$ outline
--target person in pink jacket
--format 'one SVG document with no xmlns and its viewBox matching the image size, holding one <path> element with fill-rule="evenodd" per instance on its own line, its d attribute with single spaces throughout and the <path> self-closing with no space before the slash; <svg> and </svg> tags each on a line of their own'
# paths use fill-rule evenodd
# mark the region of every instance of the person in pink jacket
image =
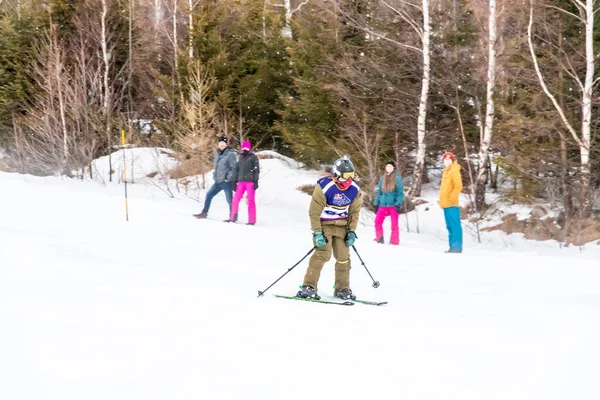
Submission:
<svg viewBox="0 0 600 400">
<path fill-rule="evenodd" d="M 244 141 L 241 146 L 241 152 L 234 175 L 234 180 L 235 194 L 232 203 L 230 218 L 226 222 L 237 222 L 239 208 L 239 204 L 245 193 L 247 193 L 248 207 L 248 221 L 247 225 L 256 225 L 256 213 L 255 192 L 258 188 L 258 184 L 260 171 L 258 157 L 251 150 L 251 143 L 248 141 Z"/>
</svg>

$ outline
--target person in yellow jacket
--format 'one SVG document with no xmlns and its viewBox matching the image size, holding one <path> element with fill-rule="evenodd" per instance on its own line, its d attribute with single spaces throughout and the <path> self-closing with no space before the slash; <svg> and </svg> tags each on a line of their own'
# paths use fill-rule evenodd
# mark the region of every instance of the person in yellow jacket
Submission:
<svg viewBox="0 0 600 400">
<path fill-rule="evenodd" d="M 459 195 L 463 189 L 460 165 L 456 162 L 454 154 L 450 152 L 445 152 L 442 159 L 445 168 L 443 172 L 440 189 L 440 193 L 439 206 L 443 209 L 447 229 L 449 233 L 449 249 L 446 253 L 461 253 L 463 245 L 463 236 L 460 216 L 459 201 Z"/>
</svg>

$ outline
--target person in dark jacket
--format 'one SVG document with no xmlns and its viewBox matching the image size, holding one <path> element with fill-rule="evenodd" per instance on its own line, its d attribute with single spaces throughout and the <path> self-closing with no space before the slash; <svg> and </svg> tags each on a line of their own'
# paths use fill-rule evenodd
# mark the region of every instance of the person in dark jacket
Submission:
<svg viewBox="0 0 600 400">
<path fill-rule="evenodd" d="M 235 179 L 235 192 L 229 220 L 225 222 L 237 222 L 239 204 L 245 192 L 247 192 L 248 208 L 248 225 L 255 225 L 256 221 L 256 213 L 255 192 L 258 188 L 258 184 L 260 171 L 258 157 L 251 150 L 251 143 L 248 141 L 243 141 L 241 148 L 241 152 L 236 170 Z"/>
<path fill-rule="evenodd" d="M 204 206 L 201 214 L 193 214 L 197 218 L 202 219 L 206 218 L 210 208 L 212 200 L 221 190 L 224 192 L 231 211 L 233 191 L 233 185 L 237 161 L 235 153 L 228 145 L 226 136 L 221 136 L 218 140 L 218 149 L 215 154 L 214 165 L 214 174 L 213 172 L 214 183 L 209 190 L 206 195 Z"/>
<path fill-rule="evenodd" d="M 390 241 L 391 245 L 399 245 L 399 229 L 398 222 L 400 210 L 404 200 L 404 191 L 403 180 L 396 170 L 394 161 L 389 161 L 386 165 L 383 176 L 380 178 L 374 203 L 376 215 L 375 222 L 375 230 L 376 236 L 375 240 L 379 243 L 384 243 L 383 223 L 386 217 L 390 216 L 392 229 Z"/>
</svg>

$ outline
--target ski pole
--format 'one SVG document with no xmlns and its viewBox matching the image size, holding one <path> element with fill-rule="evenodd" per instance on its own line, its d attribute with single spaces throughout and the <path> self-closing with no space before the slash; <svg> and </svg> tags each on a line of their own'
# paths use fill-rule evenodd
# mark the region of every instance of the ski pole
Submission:
<svg viewBox="0 0 600 400">
<path fill-rule="evenodd" d="M 288 273 L 292 270 L 303 261 L 313 252 L 316 250 L 316 246 L 315 246 L 299 261 L 294 265 L 290 268 L 280 277 L 268 287 L 263 291 L 258 291 L 258 296 L 256 297 L 259 297 L 263 296 L 265 292 L 278 282 L 280 280 Z"/>
<path fill-rule="evenodd" d="M 356 253 L 360 260 L 362 264 L 365 268 L 367 272 L 373 281 L 372 287 L 377 288 L 381 285 L 380 284 L 379 282 L 374 280 L 372 276 L 367 267 L 362 259 L 355 246 L 353 245 L 352 247 Z"/>
</svg>

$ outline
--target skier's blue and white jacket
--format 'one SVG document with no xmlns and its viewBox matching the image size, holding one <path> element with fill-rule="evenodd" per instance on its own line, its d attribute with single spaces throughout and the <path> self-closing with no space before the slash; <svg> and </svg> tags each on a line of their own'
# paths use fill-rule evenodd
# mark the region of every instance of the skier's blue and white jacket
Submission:
<svg viewBox="0 0 600 400">
<path fill-rule="evenodd" d="M 324 177 L 318 180 L 313 194 L 309 212 L 312 231 L 321 230 L 323 224 L 348 225 L 349 230 L 355 230 L 358 223 L 358 218 L 360 210 L 362 206 L 362 194 L 358 185 L 353 181 L 348 188 L 343 189 L 338 186 L 332 177 Z"/>
</svg>

